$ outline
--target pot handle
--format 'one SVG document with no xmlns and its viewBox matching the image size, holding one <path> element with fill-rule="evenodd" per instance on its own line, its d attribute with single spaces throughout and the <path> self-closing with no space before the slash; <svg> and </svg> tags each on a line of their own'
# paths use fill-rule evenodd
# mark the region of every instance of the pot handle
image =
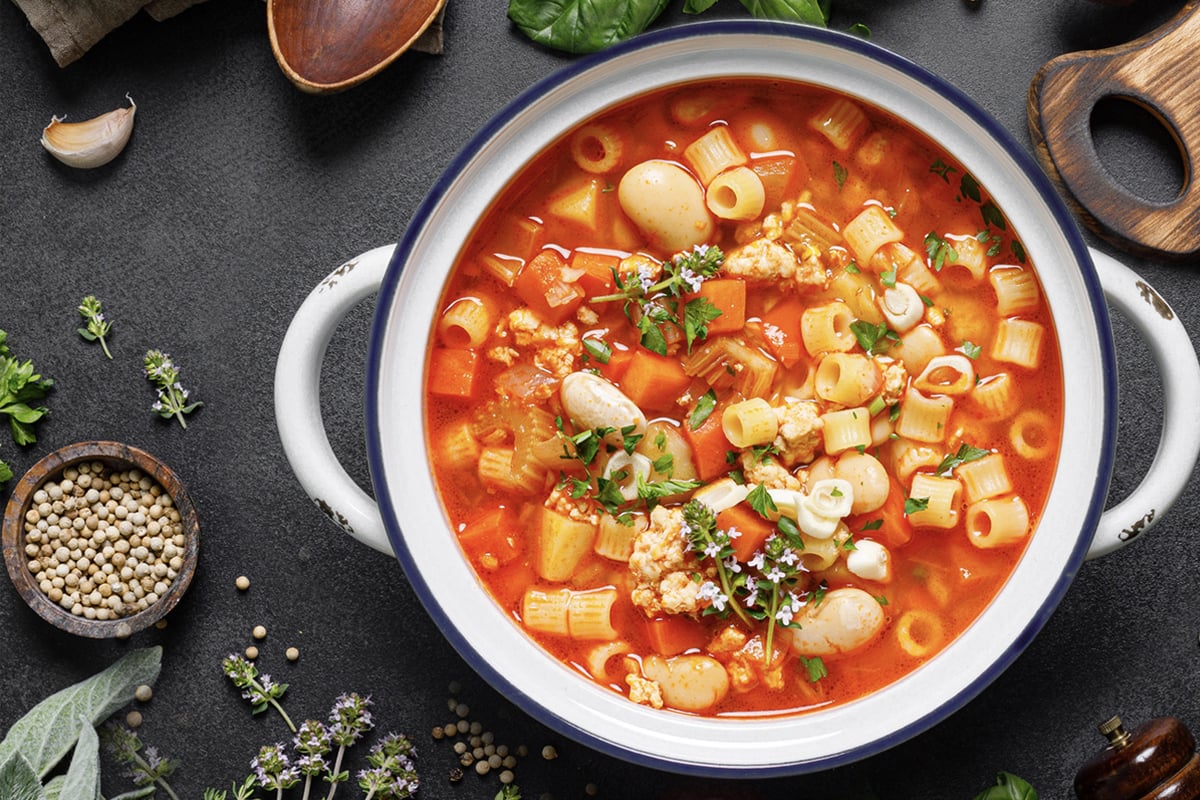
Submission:
<svg viewBox="0 0 1200 800">
<path fill-rule="evenodd" d="M 1106 254 L 1092 248 L 1091 254 L 1107 300 L 1130 320 L 1149 346 L 1161 376 L 1164 400 L 1161 438 L 1151 466 L 1137 487 L 1121 503 L 1105 511 L 1100 518 L 1087 558 L 1105 555 L 1129 543 L 1151 528 L 1178 498 L 1188 482 L 1200 454 L 1200 426 L 1195 409 L 1196 398 L 1200 396 L 1200 363 L 1184 326 L 1164 299 L 1137 274 Z"/>
<path fill-rule="evenodd" d="M 276 366 L 274 388 L 276 421 L 285 454 L 293 471 L 306 493 L 329 518 L 351 536 L 385 554 L 394 555 L 377 504 L 345 471 L 331 448 L 322 420 L 319 389 L 321 368 L 327 346 L 339 322 L 358 302 L 378 291 L 395 248 L 393 243 L 366 252 L 337 267 L 316 286 L 298 309 L 283 339 Z"/>
</svg>

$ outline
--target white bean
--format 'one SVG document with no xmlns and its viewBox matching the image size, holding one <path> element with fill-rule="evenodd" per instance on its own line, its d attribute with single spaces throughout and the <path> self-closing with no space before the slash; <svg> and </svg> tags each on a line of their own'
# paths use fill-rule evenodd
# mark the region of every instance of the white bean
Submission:
<svg viewBox="0 0 1200 800">
<path fill-rule="evenodd" d="M 876 638 L 882 630 L 885 620 L 883 611 L 878 601 L 863 589 L 847 587 L 829 591 L 819 604 L 806 606 L 797 619 L 801 627 L 792 631 L 792 647 L 799 654 L 807 657 L 843 654 L 856 650 Z"/>
<path fill-rule="evenodd" d="M 723 665 L 711 657 L 695 654 L 688 654 L 665 659 L 654 654 L 643 658 L 643 672 L 646 678 L 656 682 L 660 687 L 665 704 L 677 710 L 699 712 L 711 709 L 725 697 L 729 690 L 729 676 Z"/>
<path fill-rule="evenodd" d="M 623 175 L 618 187 L 618 200 L 624 212 L 651 242 L 668 251 L 685 250 L 707 242 L 712 238 L 714 223 L 706 205 L 704 189 L 694 177 L 680 166 L 664 160 L 649 160 L 635 165 Z"/>
<path fill-rule="evenodd" d="M 854 549 L 846 555 L 846 567 L 853 574 L 866 580 L 877 581 L 887 581 L 890 576 L 890 558 L 888 550 L 881 543 L 871 540 L 858 540 Z"/>
<path fill-rule="evenodd" d="M 598 375 L 586 372 L 576 372 L 568 375 L 561 381 L 560 394 L 563 406 L 570 418 L 579 429 L 612 428 L 617 431 L 616 440 L 620 440 L 620 430 L 632 425 L 634 433 L 644 433 L 647 426 L 646 417 L 639 407 L 614 385 Z"/>
<path fill-rule="evenodd" d="M 853 491 L 853 501 L 851 505 L 851 514 L 861 514 L 877 510 L 884 505 L 891 489 L 890 481 L 887 472 L 879 460 L 870 454 L 848 451 L 839 457 L 834 467 L 835 476 L 849 483 Z"/>
</svg>

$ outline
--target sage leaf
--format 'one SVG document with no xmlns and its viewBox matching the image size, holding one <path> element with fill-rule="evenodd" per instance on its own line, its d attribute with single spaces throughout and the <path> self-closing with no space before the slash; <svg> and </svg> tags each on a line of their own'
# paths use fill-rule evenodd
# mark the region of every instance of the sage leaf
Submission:
<svg viewBox="0 0 1200 800">
<path fill-rule="evenodd" d="M 118 709 L 132 700 L 136 686 L 143 684 L 152 685 L 160 672 L 162 650 L 159 645 L 132 651 L 98 674 L 66 688 L 46 698 L 13 724 L 4 740 L 0 742 L 0 763 L 6 763 L 16 754 L 22 755 L 38 777 L 45 777 L 74 745 L 79 734 L 78 720 L 82 718 L 90 721 L 94 728 Z"/>
<path fill-rule="evenodd" d="M 95 729 L 89 720 L 81 718 L 81 725 L 76 745 L 59 796 L 60 800 L 100 800 L 100 774 L 99 739 Z"/>
<path fill-rule="evenodd" d="M 642 32 L 661 14 L 670 0 L 509 0 L 508 17 L 531 39 L 546 46 L 575 54 L 595 52 Z"/>
<path fill-rule="evenodd" d="M 7 800 L 46 800 L 39 778 L 28 760 L 21 753 L 11 752 L 0 764 L 0 798 Z"/>
<path fill-rule="evenodd" d="M 149 785 L 109 798 L 109 800 L 142 800 L 142 798 L 152 797 L 155 793 L 157 789 L 156 784 L 149 784 Z"/>
<path fill-rule="evenodd" d="M 65 775 L 56 775 L 43 786 L 45 800 L 59 800 L 63 785 L 65 781 Z"/>
</svg>

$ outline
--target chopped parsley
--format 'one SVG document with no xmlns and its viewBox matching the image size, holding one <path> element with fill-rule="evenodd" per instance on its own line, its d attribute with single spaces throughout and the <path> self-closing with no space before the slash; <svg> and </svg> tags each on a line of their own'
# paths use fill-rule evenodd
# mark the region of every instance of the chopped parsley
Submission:
<svg viewBox="0 0 1200 800">
<path fill-rule="evenodd" d="M 990 454 L 991 451 L 975 447 L 964 441 L 955 453 L 946 455 L 936 469 L 935 474 L 939 476 L 950 472 L 962 464 L 979 460 Z"/>
<path fill-rule="evenodd" d="M 700 428 L 710 416 L 713 412 L 716 406 L 716 393 L 711 387 L 707 392 L 698 399 L 694 408 L 689 416 L 689 427 L 693 430 Z"/>
</svg>

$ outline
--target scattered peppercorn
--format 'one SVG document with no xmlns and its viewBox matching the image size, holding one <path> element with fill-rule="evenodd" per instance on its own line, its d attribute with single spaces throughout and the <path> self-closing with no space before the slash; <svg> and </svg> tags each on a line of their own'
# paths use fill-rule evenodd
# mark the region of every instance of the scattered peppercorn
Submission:
<svg viewBox="0 0 1200 800">
<path fill-rule="evenodd" d="M 136 710 L 131 710 L 126 716 L 126 725 L 130 728 L 137 728 L 142 724 L 143 720 L 142 714 Z"/>
<path fill-rule="evenodd" d="M 241 575 L 236 578 L 235 584 L 237 588 L 242 591 L 248 590 L 250 586 L 250 581 L 248 577 L 244 575 Z"/>
<path fill-rule="evenodd" d="M 144 703 L 150 701 L 153 695 L 153 690 L 149 685 L 143 684 L 136 687 L 134 697 L 140 702 Z"/>
<path fill-rule="evenodd" d="M 261 625 L 257 625 L 252 629 L 252 634 L 255 639 L 261 640 L 265 638 L 267 634 L 266 628 Z"/>
<path fill-rule="evenodd" d="M 253 661 L 258 657 L 259 653 L 258 648 L 250 644 L 245 651 L 245 655 L 247 659 Z"/>
<path fill-rule="evenodd" d="M 93 620 L 114 620 L 138 613 L 164 597 L 183 568 L 186 540 L 179 512 L 169 494 L 158 483 L 138 469 L 118 470 L 97 461 L 72 465 L 50 479 L 34 492 L 31 505 L 25 515 L 25 552 L 28 568 L 41 592 L 71 614 Z"/>
<path fill-rule="evenodd" d="M 542 757 L 546 760 L 554 760 L 557 756 L 557 750 L 551 745 L 547 745 L 542 748 Z"/>
<path fill-rule="evenodd" d="M 298 648 L 294 647 L 288 647 L 285 653 L 286 658 L 290 661 L 294 661 L 298 660 L 300 654 Z"/>
<path fill-rule="evenodd" d="M 449 780 L 453 783 L 458 783 L 463 779 L 464 775 L 463 770 L 456 767 L 454 767 L 449 770 Z"/>
</svg>

